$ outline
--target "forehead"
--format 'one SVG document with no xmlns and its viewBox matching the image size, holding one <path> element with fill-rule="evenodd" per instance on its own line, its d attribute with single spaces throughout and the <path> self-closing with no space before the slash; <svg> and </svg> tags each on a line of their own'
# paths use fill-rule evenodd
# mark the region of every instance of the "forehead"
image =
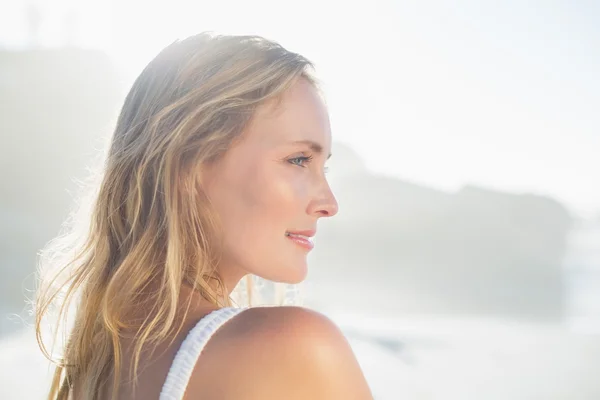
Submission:
<svg viewBox="0 0 600 400">
<path fill-rule="evenodd" d="M 265 145 L 278 145 L 296 141 L 310 140 L 319 143 L 329 150 L 331 143 L 331 135 L 329 117 L 326 107 L 316 88 L 308 81 L 300 79 L 277 99 L 260 106 L 246 131 L 245 137 L 248 141 L 261 143 Z"/>
</svg>

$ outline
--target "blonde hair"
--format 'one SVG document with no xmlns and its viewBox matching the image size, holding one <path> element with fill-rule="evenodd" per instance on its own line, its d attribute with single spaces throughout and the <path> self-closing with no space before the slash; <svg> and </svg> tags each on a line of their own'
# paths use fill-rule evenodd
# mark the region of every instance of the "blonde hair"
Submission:
<svg viewBox="0 0 600 400">
<path fill-rule="evenodd" d="M 69 309 L 76 310 L 61 357 L 57 363 L 48 399 L 67 400 L 74 384 L 86 399 L 98 399 L 111 375 L 113 399 L 118 392 L 122 357 L 120 341 L 124 331 L 135 332 L 132 376 L 136 376 L 140 354 L 144 345 L 155 344 L 173 337 L 180 329 L 177 306 L 183 282 L 219 307 L 232 304 L 215 269 L 219 261 L 218 223 L 202 190 L 198 172 L 202 165 L 218 159 L 247 126 L 258 106 L 278 97 L 300 77 L 316 84 L 309 72 L 312 65 L 307 59 L 259 36 L 232 36 L 203 33 L 168 45 L 152 60 L 137 79 L 126 97 L 113 134 L 99 185 L 94 193 L 90 212 L 84 215 L 85 235 L 77 235 L 79 219 L 71 217 L 66 233 L 49 243 L 42 253 L 39 271 L 40 276 L 35 305 L 37 341 L 47 358 L 53 359 L 42 338 L 43 321 L 54 309 L 66 330 Z M 137 320 L 131 316 L 132 305 L 137 309 L 148 310 L 148 314 Z M 41 276 L 51 272 L 48 280 Z"/>
</svg>

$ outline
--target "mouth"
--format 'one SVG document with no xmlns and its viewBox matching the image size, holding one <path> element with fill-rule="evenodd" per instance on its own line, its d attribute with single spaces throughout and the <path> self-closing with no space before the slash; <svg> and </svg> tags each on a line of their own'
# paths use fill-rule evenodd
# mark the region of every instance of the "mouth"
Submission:
<svg viewBox="0 0 600 400">
<path fill-rule="evenodd" d="M 303 231 L 301 232 L 286 232 L 286 237 L 301 247 L 308 250 L 312 250 L 314 248 L 314 244 L 311 238 L 315 235 L 315 231 Z"/>
</svg>

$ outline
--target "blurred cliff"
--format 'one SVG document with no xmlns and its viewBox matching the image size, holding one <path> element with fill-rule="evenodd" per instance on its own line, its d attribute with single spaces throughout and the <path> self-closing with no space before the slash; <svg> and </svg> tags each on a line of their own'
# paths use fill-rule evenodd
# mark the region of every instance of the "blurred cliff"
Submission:
<svg viewBox="0 0 600 400">
<path fill-rule="evenodd" d="M 86 168 L 104 146 L 103 139 L 110 131 L 119 103 L 122 99 L 118 73 L 104 53 L 71 48 L 58 50 L 0 51 L 0 132 L 2 139 L 0 162 L 0 305 L 0 331 L 9 329 L 4 313 L 20 313 L 24 306 L 24 297 L 33 286 L 32 274 L 35 270 L 36 254 L 41 247 L 58 233 L 62 222 L 72 207 L 77 187 L 76 180 L 86 177 Z"/>
<path fill-rule="evenodd" d="M 490 313 L 529 318 L 556 319 L 562 316 L 564 299 L 561 266 L 570 217 L 566 209 L 552 199 L 526 194 L 501 193 L 475 187 L 466 187 L 457 193 L 447 193 L 392 178 L 370 174 L 355 151 L 337 142 L 331 164 L 331 181 L 341 206 L 340 214 L 332 220 L 321 223 L 309 279 L 311 302 L 333 304 L 342 308 L 380 308 L 399 313 Z M 77 179 L 86 177 L 86 168 L 97 155 L 111 131 L 125 90 L 118 73 L 104 53 L 73 48 L 57 50 L 0 51 L 0 131 L 3 135 L 0 163 L 0 313 L 22 313 L 27 289 L 32 289 L 36 252 L 57 233 L 72 204 Z M 15 327 L 0 317 L 0 333 Z"/>
<path fill-rule="evenodd" d="M 564 305 L 563 263 L 566 247 L 566 237 L 572 222 L 567 209 L 552 199 L 530 194 L 510 194 L 469 186 L 455 193 L 447 193 L 392 178 L 370 174 L 353 150 L 339 142 L 334 148 L 331 164 L 332 176 L 330 180 L 340 203 L 340 211 L 337 217 L 323 223 L 318 238 L 325 245 L 316 247 L 315 258 L 320 265 L 311 269 L 312 278 L 321 283 L 310 295 L 325 296 L 331 286 L 323 283 L 339 283 L 345 288 L 335 292 L 334 301 L 349 307 L 381 307 L 388 312 L 419 313 L 490 314 L 538 319 L 561 319 Z"/>
</svg>

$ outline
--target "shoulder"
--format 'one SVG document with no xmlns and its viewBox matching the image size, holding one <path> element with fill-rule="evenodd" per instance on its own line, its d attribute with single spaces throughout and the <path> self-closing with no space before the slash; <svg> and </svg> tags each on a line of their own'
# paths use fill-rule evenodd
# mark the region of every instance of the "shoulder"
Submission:
<svg viewBox="0 0 600 400">
<path fill-rule="evenodd" d="M 254 344 L 258 344 L 265 340 L 271 344 L 275 341 L 283 345 L 291 343 L 298 345 L 310 338 L 314 340 L 317 336 L 322 339 L 335 338 L 342 339 L 343 335 L 334 323 L 323 314 L 306 308 L 293 306 L 281 306 L 279 307 L 261 307 L 251 308 L 242 312 L 232 320 L 229 326 L 230 333 L 239 339 Z"/>
<path fill-rule="evenodd" d="M 283 306 L 279 307 L 255 307 L 239 313 L 221 328 L 207 346 L 192 376 L 189 389 L 209 398 L 218 394 L 220 398 L 284 398 L 293 399 L 297 398 L 328 399 L 336 398 L 355 399 L 371 399 L 370 394 L 362 372 L 346 339 L 338 327 L 328 318 L 322 314 L 302 307 Z"/>
<path fill-rule="evenodd" d="M 239 354 L 256 355 L 268 350 L 271 357 L 283 357 L 287 355 L 300 356 L 304 354 L 309 355 L 313 361 L 317 356 L 327 359 L 327 350 L 335 353 L 350 349 L 347 341 L 341 331 L 331 320 L 321 313 L 301 307 L 284 306 L 280 307 L 259 307 L 246 310 L 233 319 L 230 325 L 225 327 L 227 331 L 223 337 L 230 343 L 234 342 L 240 344 L 244 350 Z"/>
<path fill-rule="evenodd" d="M 321 352 L 334 347 L 344 347 L 347 343 L 342 333 L 332 321 L 321 313 L 301 307 L 289 306 L 279 307 L 256 307 L 242 311 L 221 328 L 214 337 L 213 348 L 221 350 L 222 346 L 229 348 L 235 347 L 237 362 L 244 361 L 243 357 L 259 356 L 263 359 L 267 356 L 276 357 L 319 349 Z"/>
</svg>

